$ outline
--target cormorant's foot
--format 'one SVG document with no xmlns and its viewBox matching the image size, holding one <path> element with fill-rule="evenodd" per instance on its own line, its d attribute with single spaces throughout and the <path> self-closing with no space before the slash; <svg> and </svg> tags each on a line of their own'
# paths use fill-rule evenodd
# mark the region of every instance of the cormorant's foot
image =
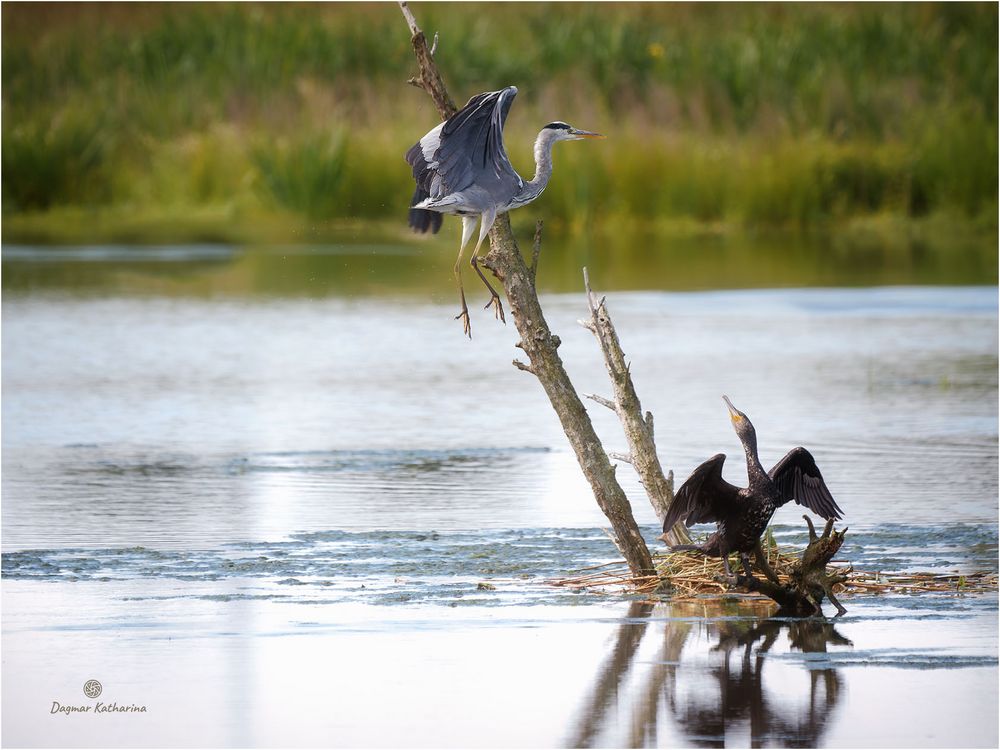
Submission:
<svg viewBox="0 0 1000 750">
<path fill-rule="evenodd" d="M 725 583 L 728 587 L 730 589 L 736 588 L 740 583 L 740 576 L 731 574 L 727 575 L 722 574 L 715 576 L 715 580 L 721 583 Z"/>
<path fill-rule="evenodd" d="M 462 311 L 459 315 L 455 316 L 455 320 L 461 320 L 463 325 L 463 333 L 471 339 L 471 326 L 467 307 L 464 304 Z"/>
<path fill-rule="evenodd" d="M 499 320 L 505 324 L 505 317 L 500 297 L 495 292 L 489 301 L 485 306 L 484 309 L 494 308 L 495 318 Z"/>
</svg>

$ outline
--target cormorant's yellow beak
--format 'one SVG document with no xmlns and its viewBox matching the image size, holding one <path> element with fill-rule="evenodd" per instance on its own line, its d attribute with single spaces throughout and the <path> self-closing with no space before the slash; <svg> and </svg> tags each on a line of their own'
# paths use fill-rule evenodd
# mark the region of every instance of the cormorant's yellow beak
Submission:
<svg viewBox="0 0 1000 750">
<path fill-rule="evenodd" d="M 735 407 L 731 402 L 727 396 L 723 395 L 723 398 L 729 411 L 731 420 L 734 424 L 743 419 L 742 415 Z"/>
</svg>

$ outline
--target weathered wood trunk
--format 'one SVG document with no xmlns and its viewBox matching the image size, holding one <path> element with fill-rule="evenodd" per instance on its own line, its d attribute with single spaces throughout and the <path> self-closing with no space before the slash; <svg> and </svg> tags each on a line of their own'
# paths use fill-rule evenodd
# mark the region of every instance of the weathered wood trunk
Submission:
<svg viewBox="0 0 1000 750">
<path fill-rule="evenodd" d="M 629 455 L 612 454 L 612 458 L 624 461 L 633 466 L 656 514 L 662 525 L 673 499 L 673 474 L 664 475 L 655 446 L 653 414 L 648 411 L 644 414 L 631 377 L 631 372 L 603 298 L 599 302 L 591 288 L 586 267 L 583 271 L 586 294 L 591 313 L 590 321 L 577 321 L 593 333 L 599 343 L 613 389 L 614 399 L 610 400 L 590 393 L 588 398 L 609 408 L 618 416 L 630 448 Z M 665 532 L 666 541 L 670 546 L 691 543 L 690 535 L 683 523 L 679 523 Z"/>
<path fill-rule="evenodd" d="M 538 301 L 533 275 L 525 264 L 506 215 L 500 215 L 490 231 L 491 250 L 482 262 L 502 283 L 521 340 L 518 345 L 526 354 L 530 364 L 517 363 L 519 367 L 534 374 L 542 385 L 559 419 L 598 504 L 612 525 L 618 546 L 634 575 L 651 575 L 654 571 L 651 555 L 634 519 L 629 501 L 615 476 L 615 470 L 595 432 L 587 411 L 568 377 L 557 351 L 560 341 L 549 329 Z M 457 111 L 444 85 L 424 36 L 405 2 L 399 3 L 409 26 L 420 75 L 409 82 L 427 91 L 444 120 Z"/>
<path fill-rule="evenodd" d="M 491 249 L 483 262 L 503 284 L 516 327 L 521 337 L 519 347 L 525 352 L 530 364 L 520 366 L 537 377 L 558 416 L 583 472 L 591 486 L 597 502 L 614 529 L 617 544 L 634 575 L 650 575 L 654 570 L 650 553 L 634 519 L 630 503 L 615 475 L 615 469 L 594 429 L 586 409 L 570 380 L 557 351 L 560 341 L 549 329 L 538 300 L 532 276 L 524 262 L 510 228 L 508 215 L 497 218 L 490 233 Z"/>
<path fill-rule="evenodd" d="M 814 526 L 808 516 L 803 516 L 809 528 L 810 541 L 802 556 L 801 561 L 791 571 L 789 585 L 780 585 L 764 580 L 742 576 L 736 576 L 737 584 L 751 591 L 764 594 L 780 605 L 780 615 L 808 617 L 822 614 L 821 604 L 824 598 L 828 598 L 838 611 L 838 617 L 847 611 L 833 594 L 833 586 L 844 581 L 844 577 L 827 575 L 826 565 L 832 560 L 843 544 L 846 528 L 838 532 L 833 532 L 834 519 L 829 520 L 821 536 L 816 535 Z"/>
</svg>

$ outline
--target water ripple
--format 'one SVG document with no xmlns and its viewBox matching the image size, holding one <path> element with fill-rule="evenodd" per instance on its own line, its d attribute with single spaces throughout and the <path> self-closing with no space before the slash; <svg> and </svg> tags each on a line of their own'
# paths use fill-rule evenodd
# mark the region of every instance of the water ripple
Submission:
<svg viewBox="0 0 1000 750">
<path fill-rule="evenodd" d="M 613 561 L 619 556 L 601 529 L 562 529 L 542 528 L 470 532 L 398 531 L 353 532 L 340 530 L 301 532 L 277 542 L 237 542 L 215 549 L 173 551 L 141 547 L 97 549 L 49 549 L 9 552 L 2 557 L 4 578 L 58 581 L 103 581 L 153 579 L 205 583 L 228 580 L 237 582 L 240 592 L 185 589 L 170 597 L 180 598 L 226 596 L 278 597 L 315 603 L 316 597 L 355 598 L 382 604 L 423 602 L 496 604 L 540 599 L 566 601 L 543 582 L 585 567 Z M 900 525 L 852 530 L 841 558 L 865 570 L 997 570 L 997 529 L 985 525 L 953 524 L 931 530 L 926 527 Z M 805 539 L 802 528 L 778 525 L 774 530 L 779 543 L 801 546 Z M 493 589 L 479 586 L 487 581 Z"/>
</svg>

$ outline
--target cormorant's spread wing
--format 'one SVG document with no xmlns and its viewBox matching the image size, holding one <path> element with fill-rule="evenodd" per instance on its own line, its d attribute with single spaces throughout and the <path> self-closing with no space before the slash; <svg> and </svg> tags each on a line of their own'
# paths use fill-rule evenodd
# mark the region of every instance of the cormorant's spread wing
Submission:
<svg viewBox="0 0 1000 750">
<path fill-rule="evenodd" d="M 779 490 L 782 505 L 793 499 L 799 504 L 804 506 L 825 519 L 842 519 L 842 511 L 835 501 L 826 485 L 813 457 L 805 448 L 797 447 L 792 450 L 770 470 L 769 475 Z"/>
<path fill-rule="evenodd" d="M 688 527 L 696 523 L 718 522 L 733 512 L 738 501 L 739 489 L 722 479 L 722 468 L 726 457 L 725 454 L 718 454 L 699 465 L 676 493 L 664 520 L 663 529 L 665 533 L 678 522 L 685 521 Z"/>
<path fill-rule="evenodd" d="M 429 132 L 406 153 L 406 161 L 410 164 L 417 187 L 411 205 L 415 205 L 428 198 L 436 200 L 476 184 L 493 193 L 502 188 L 511 188 L 521 182 L 509 161 L 503 142 L 503 129 L 506 118 L 517 92 L 517 87 L 511 86 L 498 91 L 482 93 L 471 98 L 465 106 L 446 121 Z M 410 224 L 419 231 L 427 231 L 424 210 L 411 210 Z"/>
</svg>

